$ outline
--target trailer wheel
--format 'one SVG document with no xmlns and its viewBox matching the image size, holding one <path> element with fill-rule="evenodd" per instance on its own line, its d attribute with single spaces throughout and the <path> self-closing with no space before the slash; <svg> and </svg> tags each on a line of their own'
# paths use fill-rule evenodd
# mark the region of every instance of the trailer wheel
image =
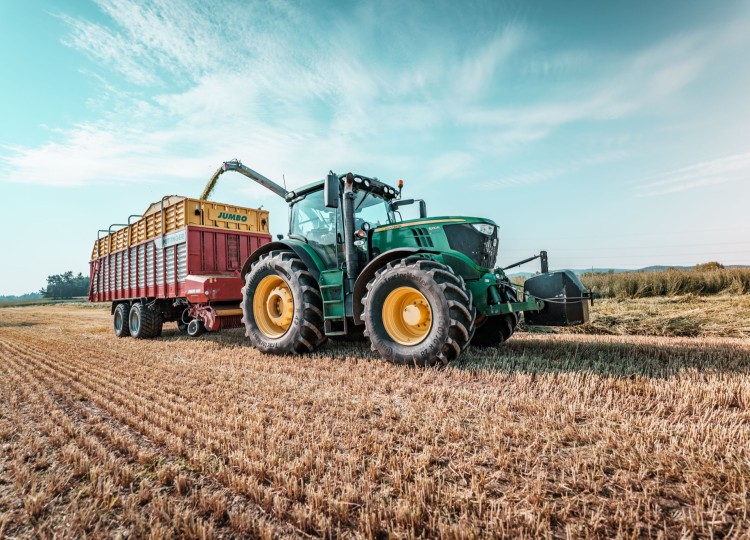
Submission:
<svg viewBox="0 0 750 540">
<path fill-rule="evenodd" d="M 188 324 L 186 328 L 187 334 L 191 337 L 197 337 L 201 335 L 206 331 L 205 326 L 201 320 L 197 319 L 192 319 Z"/>
<path fill-rule="evenodd" d="M 515 313 L 506 314 L 486 317 L 480 323 L 476 324 L 476 331 L 471 342 L 472 345 L 481 346 L 496 346 L 501 344 L 508 340 L 514 332 L 518 323 L 518 315 Z M 517 302 L 517 296 L 512 288 L 508 287 L 506 293 L 510 302 Z"/>
<path fill-rule="evenodd" d="M 115 335 L 121 338 L 130 336 L 130 331 L 128 321 L 128 316 L 129 306 L 125 303 L 120 303 L 115 308 L 113 316 L 113 323 Z"/>
<path fill-rule="evenodd" d="M 131 336 L 137 339 L 150 339 L 156 337 L 161 333 L 162 321 L 161 314 L 148 308 L 147 306 L 141 303 L 134 303 L 130 309 L 128 320 L 129 325 L 129 329 Z"/>
<path fill-rule="evenodd" d="M 300 258 L 291 251 L 272 251 L 255 262 L 246 276 L 246 284 L 242 291 L 243 295 L 242 308 L 246 334 L 255 348 L 265 353 L 286 354 L 310 353 L 325 341 L 322 297 L 316 281 Z"/>
<path fill-rule="evenodd" d="M 476 312 L 471 294 L 461 277 L 456 275 L 449 267 L 432 260 L 412 257 L 389 263 L 385 268 L 379 270 L 367 286 L 367 292 L 363 299 L 365 331 L 371 342 L 372 350 L 380 354 L 384 359 L 397 364 L 412 364 L 420 366 L 445 365 L 456 359 L 467 346 L 473 335 Z"/>
</svg>

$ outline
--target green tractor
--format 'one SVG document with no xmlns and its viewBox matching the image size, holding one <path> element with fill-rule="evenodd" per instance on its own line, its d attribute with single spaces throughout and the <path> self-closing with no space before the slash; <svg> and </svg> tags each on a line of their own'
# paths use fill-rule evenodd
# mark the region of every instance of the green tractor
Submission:
<svg viewBox="0 0 750 540">
<path fill-rule="evenodd" d="M 244 281 L 242 308 L 246 334 L 255 348 L 267 353 L 294 354 L 312 352 L 330 337 L 342 339 L 366 336 L 379 356 L 394 363 L 424 366 L 444 365 L 455 359 L 470 345 L 492 346 L 501 344 L 513 335 L 522 313 L 527 324 L 565 326 L 586 323 L 592 296 L 571 271 L 548 272 L 545 252 L 503 269 L 495 267 L 498 250 L 498 227 L 491 219 L 453 216 L 428 217 L 424 200 L 402 199 L 402 180 L 397 188 L 361 174 L 328 174 L 326 179 L 289 191 L 234 159 L 223 164 L 210 180 L 201 198 L 206 198 L 222 173 L 234 169 L 283 197 L 289 205 L 289 232 L 252 253 L 241 270 Z M 522 288 L 512 283 L 503 270 L 541 257 L 542 273 L 527 280 Z M 420 218 L 402 221 L 401 208 L 418 204 Z"/>
</svg>

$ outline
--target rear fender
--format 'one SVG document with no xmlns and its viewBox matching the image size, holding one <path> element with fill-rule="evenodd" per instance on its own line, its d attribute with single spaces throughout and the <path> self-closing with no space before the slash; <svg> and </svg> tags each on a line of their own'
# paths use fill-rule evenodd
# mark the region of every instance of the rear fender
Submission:
<svg viewBox="0 0 750 540">
<path fill-rule="evenodd" d="M 384 267 L 390 262 L 418 254 L 437 254 L 440 252 L 426 250 L 418 248 L 400 248 L 388 251 L 379 255 L 370 261 L 360 273 L 355 282 L 352 298 L 353 299 L 352 312 L 355 324 L 360 325 L 364 323 L 361 318 L 364 308 L 362 304 L 362 299 L 365 295 L 367 291 L 367 283 L 374 277 L 378 270 Z"/>
<path fill-rule="evenodd" d="M 301 242 L 289 239 L 286 240 L 276 241 L 263 245 L 252 253 L 245 262 L 241 271 L 241 276 L 244 281 L 246 275 L 250 270 L 253 263 L 259 260 L 261 256 L 272 251 L 293 251 L 305 264 L 310 272 L 317 281 L 321 270 L 325 269 L 325 265 L 318 255 L 310 248 Z"/>
</svg>

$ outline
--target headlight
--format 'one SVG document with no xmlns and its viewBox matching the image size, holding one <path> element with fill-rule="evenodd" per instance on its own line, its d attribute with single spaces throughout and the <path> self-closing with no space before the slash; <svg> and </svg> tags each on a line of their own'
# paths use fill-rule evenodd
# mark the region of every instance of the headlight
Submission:
<svg viewBox="0 0 750 540">
<path fill-rule="evenodd" d="M 364 179 L 364 186 L 367 188 L 369 188 L 371 184 L 369 180 L 370 179 Z"/>
<path fill-rule="evenodd" d="M 495 229 L 495 225 L 490 224 L 486 223 L 472 223 L 471 225 L 478 231 L 484 235 L 489 236 L 493 234 Z"/>
</svg>

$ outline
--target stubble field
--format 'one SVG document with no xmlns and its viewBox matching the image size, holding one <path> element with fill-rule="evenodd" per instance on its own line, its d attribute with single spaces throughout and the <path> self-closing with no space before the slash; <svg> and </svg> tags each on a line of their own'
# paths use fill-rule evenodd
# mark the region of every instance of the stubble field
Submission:
<svg viewBox="0 0 750 540">
<path fill-rule="evenodd" d="M 248 346 L 239 330 L 192 339 L 182 336 L 170 324 L 156 341 L 117 340 L 111 332 L 109 310 L 76 306 L 0 308 L 0 537 L 317 537 L 636 537 L 749 536 L 750 532 L 750 340 L 745 338 L 519 334 L 500 349 L 471 349 L 449 370 L 398 368 L 376 359 L 364 344 L 331 344 L 312 357 L 264 356 Z"/>
</svg>

